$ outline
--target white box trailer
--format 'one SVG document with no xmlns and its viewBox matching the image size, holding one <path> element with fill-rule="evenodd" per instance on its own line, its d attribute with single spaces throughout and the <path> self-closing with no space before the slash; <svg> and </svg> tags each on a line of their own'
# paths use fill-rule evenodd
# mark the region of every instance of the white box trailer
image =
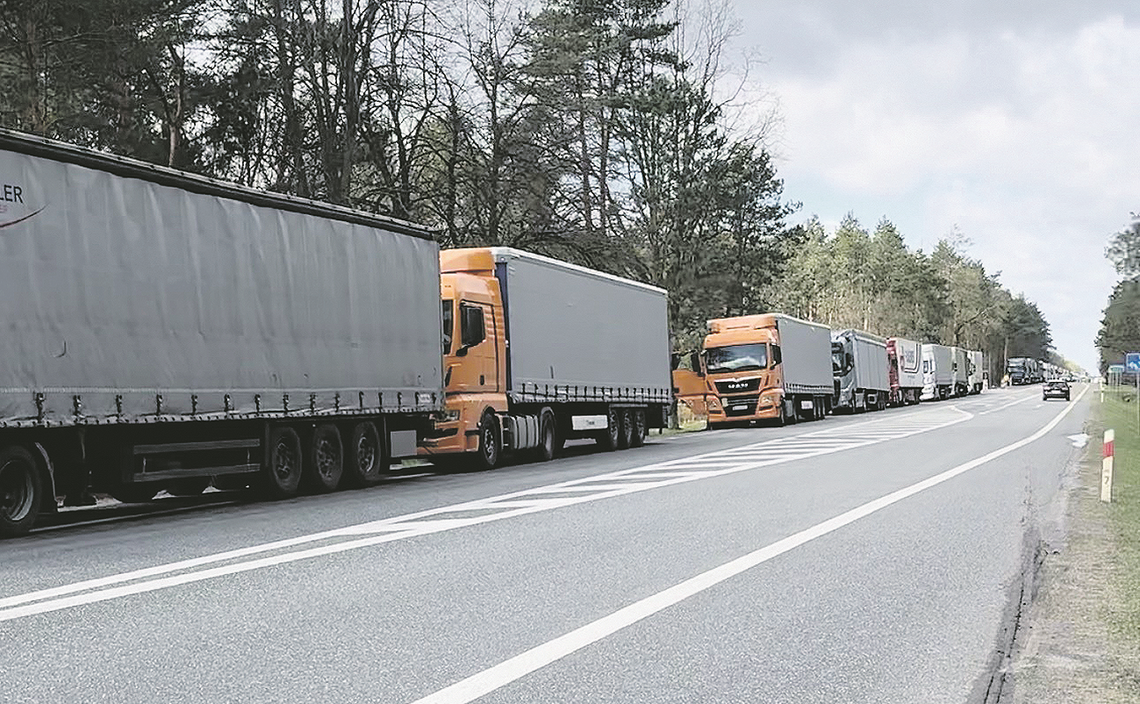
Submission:
<svg viewBox="0 0 1140 704">
<path fill-rule="evenodd" d="M 927 343 L 922 345 L 923 363 L 923 385 L 922 400 L 935 400 L 949 398 L 953 393 L 954 386 L 953 355 L 950 347 L 938 344 Z"/>
<path fill-rule="evenodd" d="M 864 331 L 850 329 L 832 332 L 832 364 L 834 381 L 833 408 L 856 412 L 871 409 L 881 410 L 887 406 L 890 389 L 890 367 L 885 340 Z"/>
<path fill-rule="evenodd" d="M 258 484 L 267 494 L 290 495 L 305 481 L 314 492 L 335 489 L 342 476 L 358 485 L 379 480 L 390 454 L 414 454 L 417 434 L 443 406 L 438 246 L 429 231 L 405 222 L 252 189 L 0 130 L 0 178 L 7 196 L 0 217 L 0 321 L 9 333 L 0 337 L 0 454 L 7 458 L 7 471 L 28 474 L 20 499 L 0 512 L 0 535 L 29 530 L 39 510 L 55 511 L 57 494 L 84 504 L 95 491 L 127 500 L 146 500 L 160 490 L 189 494 L 214 485 Z M 371 446 L 369 468 L 352 465 L 354 439 Z M 318 467 L 311 461 L 315 447 L 336 460 Z"/>
</svg>

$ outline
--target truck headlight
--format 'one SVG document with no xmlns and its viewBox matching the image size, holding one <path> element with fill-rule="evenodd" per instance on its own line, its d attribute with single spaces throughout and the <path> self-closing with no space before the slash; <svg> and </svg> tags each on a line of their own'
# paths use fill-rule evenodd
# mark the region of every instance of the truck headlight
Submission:
<svg viewBox="0 0 1140 704">
<path fill-rule="evenodd" d="M 770 396 L 765 396 L 760 398 L 759 405 L 762 407 L 769 407 L 774 405 L 774 399 Z"/>
</svg>

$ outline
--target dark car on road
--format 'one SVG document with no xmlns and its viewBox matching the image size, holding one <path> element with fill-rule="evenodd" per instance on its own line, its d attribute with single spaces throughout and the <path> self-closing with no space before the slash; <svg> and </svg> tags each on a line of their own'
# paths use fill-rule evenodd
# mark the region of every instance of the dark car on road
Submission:
<svg viewBox="0 0 1140 704">
<path fill-rule="evenodd" d="M 1070 390 L 1069 383 L 1063 379 L 1053 379 L 1045 382 L 1043 386 L 1043 400 L 1047 400 L 1052 397 L 1062 398 L 1068 402 L 1070 399 Z"/>
</svg>

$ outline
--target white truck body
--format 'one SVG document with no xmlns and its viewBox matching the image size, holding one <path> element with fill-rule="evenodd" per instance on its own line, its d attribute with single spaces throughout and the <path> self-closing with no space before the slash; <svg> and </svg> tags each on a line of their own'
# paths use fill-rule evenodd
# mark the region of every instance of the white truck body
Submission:
<svg viewBox="0 0 1140 704">
<path fill-rule="evenodd" d="M 953 364 L 953 356 L 951 348 L 943 345 L 926 343 L 922 345 L 923 365 L 923 385 L 922 400 L 933 400 L 945 398 L 951 395 L 954 383 Z"/>
</svg>

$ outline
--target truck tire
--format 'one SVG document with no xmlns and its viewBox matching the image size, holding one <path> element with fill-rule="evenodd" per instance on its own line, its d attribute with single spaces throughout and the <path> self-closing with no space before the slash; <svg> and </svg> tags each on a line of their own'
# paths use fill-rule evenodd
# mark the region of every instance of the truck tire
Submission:
<svg viewBox="0 0 1140 704">
<path fill-rule="evenodd" d="M 262 470 L 262 490 L 270 498 L 283 498 L 295 495 L 299 487 L 302 471 L 302 452 L 300 439 L 295 430 L 287 427 L 276 427 L 271 430 L 266 449 L 265 465 Z"/>
<path fill-rule="evenodd" d="M 343 445 L 339 431 L 335 425 L 326 423 L 315 426 L 307 444 L 302 474 L 302 479 L 307 489 L 315 493 L 327 493 L 337 490 L 343 475 L 344 463 Z"/>
<path fill-rule="evenodd" d="M 621 450 L 627 449 L 632 446 L 632 439 L 634 431 L 633 424 L 633 409 L 625 408 L 620 410 L 620 435 L 618 441 L 618 449 Z"/>
<path fill-rule="evenodd" d="M 641 408 L 631 410 L 633 431 L 631 439 L 631 447 L 640 447 L 644 445 L 648 432 L 646 417 L 646 410 Z"/>
<path fill-rule="evenodd" d="M 607 428 L 599 433 L 597 437 L 597 441 L 600 448 L 604 451 L 613 451 L 619 449 L 621 434 L 622 436 L 621 423 L 621 410 L 615 407 L 610 406 L 607 411 Z"/>
<path fill-rule="evenodd" d="M 477 470 L 489 470 L 495 468 L 499 463 L 501 452 L 501 437 L 497 418 L 491 410 L 486 410 L 483 415 L 479 425 L 479 443 L 478 450 L 474 459 L 474 465 Z"/>
<path fill-rule="evenodd" d="M 370 421 L 363 421 L 353 425 L 349 434 L 349 441 L 345 447 L 344 474 L 344 482 L 355 487 L 364 487 L 373 486 L 381 481 L 387 474 L 390 460 L 388 456 L 386 445 L 382 440 L 375 424 Z"/>
<path fill-rule="evenodd" d="M 543 408 L 540 413 L 539 444 L 535 452 L 538 461 L 545 462 L 553 459 L 558 449 L 557 437 L 558 433 L 555 413 L 549 408 Z"/>
<path fill-rule="evenodd" d="M 43 498 L 43 488 L 42 479 L 31 454 L 25 448 L 15 446 L 4 448 L 0 453 L 0 537 L 13 537 L 23 535 L 30 531 L 38 516 Z"/>
</svg>

